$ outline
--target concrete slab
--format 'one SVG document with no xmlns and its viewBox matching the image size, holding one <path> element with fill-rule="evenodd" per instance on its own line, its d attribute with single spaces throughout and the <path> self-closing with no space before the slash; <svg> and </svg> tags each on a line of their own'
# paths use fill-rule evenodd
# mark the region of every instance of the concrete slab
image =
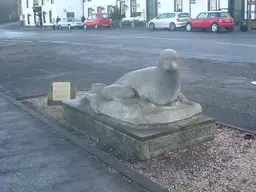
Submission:
<svg viewBox="0 0 256 192">
<path fill-rule="evenodd" d="M 99 115 L 95 113 L 90 109 L 89 105 L 78 99 L 76 100 L 67 101 L 63 102 L 64 111 L 63 114 L 66 121 L 76 127 L 92 133 L 92 134 L 116 148 L 130 155 L 135 156 L 141 160 L 149 159 L 178 148 L 183 148 L 189 145 L 198 143 L 204 141 L 214 139 L 215 127 L 216 127 L 214 119 L 201 115 L 194 116 L 194 117 L 183 121 L 179 121 L 175 123 L 167 124 L 138 126 L 119 121 L 104 115 Z"/>
</svg>

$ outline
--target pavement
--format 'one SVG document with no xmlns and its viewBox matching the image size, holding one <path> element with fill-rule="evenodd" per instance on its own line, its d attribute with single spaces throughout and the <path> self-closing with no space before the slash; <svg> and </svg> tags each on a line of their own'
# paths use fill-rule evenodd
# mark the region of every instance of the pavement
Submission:
<svg viewBox="0 0 256 192">
<path fill-rule="evenodd" d="M 75 145 L 69 140 L 63 137 L 59 134 L 17 107 L 0 95 L 0 184 L 0 192 L 147 192 L 142 188 L 132 181 L 129 180 L 89 153 Z"/>
<path fill-rule="evenodd" d="M 49 83 L 53 81 L 73 81 L 79 88 L 87 91 L 92 83 L 102 82 L 108 85 L 127 72 L 156 64 L 160 53 L 163 49 L 170 48 L 177 50 L 181 57 L 182 90 L 188 98 L 201 104 L 206 115 L 214 117 L 219 121 L 247 129 L 256 130 L 256 86 L 250 83 L 256 79 L 256 64 L 255 60 L 256 40 L 254 32 L 243 33 L 239 31 L 216 33 L 198 31 L 189 33 L 181 30 L 173 32 L 158 30 L 151 32 L 143 28 L 127 29 L 77 30 L 64 30 L 60 31 L 24 29 L 20 30 L 2 28 L 0 34 L 0 89 L 14 98 L 38 94 L 47 93 Z"/>
</svg>

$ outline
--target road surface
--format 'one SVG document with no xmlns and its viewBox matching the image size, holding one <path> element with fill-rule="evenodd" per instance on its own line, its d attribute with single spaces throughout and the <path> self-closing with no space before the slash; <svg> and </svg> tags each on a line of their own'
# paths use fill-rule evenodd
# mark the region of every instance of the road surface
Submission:
<svg viewBox="0 0 256 192">
<path fill-rule="evenodd" d="M 101 82 L 107 84 L 111 83 L 124 74 L 132 70 L 155 65 L 162 50 L 168 48 L 174 48 L 181 56 L 182 90 L 189 99 L 201 103 L 205 114 L 214 117 L 219 121 L 248 129 L 256 129 L 256 86 L 250 83 L 256 79 L 256 41 L 256 32 L 248 33 L 235 32 L 231 33 L 189 32 L 181 31 L 172 32 L 161 30 L 151 32 L 145 29 L 120 29 L 98 30 L 67 30 L 59 31 L 30 29 L 26 30 L 9 30 L 3 29 L 0 33 L 0 88 L 13 97 L 18 97 L 37 94 L 46 93 L 49 83 L 53 81 L 74 81 L 80 89 L 88 90 L 92 83 Z"/>
</svg>

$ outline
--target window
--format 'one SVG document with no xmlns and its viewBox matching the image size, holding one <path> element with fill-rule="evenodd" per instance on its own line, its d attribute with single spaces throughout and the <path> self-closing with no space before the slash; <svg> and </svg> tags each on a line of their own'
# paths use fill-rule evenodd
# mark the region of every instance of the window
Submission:
<svg viewBox="0 0 256 192">
<path fill-rule="evenodd" d="M 108 14 L 99 14 L 99 18 L 109 18 Z"/>
<path fill-rule="evenodd" d="M 43 12 L 43 22 L 46 23 L 46 16 L 45 18 L 46 12 Z"/>
<path fill-rule="evenodd" d="M 137 4 L 136 0 L 130 0 L 130 13 L 131 17 L 135 16 L 135 15 L 137 11 Z"/>
<path fill-rule="evenodd" d="M 215 12 L 211 13 L 208 13 L 208 18 L 215 18 L 219 17 L 219 13 Z"/>
<path fill-rule="evenodd" d="M 26 5 L 28 9 L 29 7 L 29 0 L 26 0 Z"/>
<path fill-rule="evenodd" d="M 30 23 L 30 14 L 27 14 L 27 22 L 29 26 Z"/>
<path fill-rule="evenodd" d="M 183 0 L 174 0 L 174 11 L 177 12 L 182 12 L 183 8 Z"/>
<path fill-rule="evenodd" d="M 110 15 L 113 10 L 113 6 L 112 5 L 108 5 L 107 8 L 107 13 Z"/>
<path fill-rule="evenodd" d="M 178 14 L 178 17 L 181 18 L 186 17 L 190 17 L 190 14 L 188 13 L 182 13 Z"/>
<path fill-rule="evenodd" d="M 198 19 L 207 18 L 208 14 L 209 13 L 200 13 L 197 17 Z"/>
<path fill-rule="evenodd" d="M 66 15 L 67 18 L 74 18 L 75 16 L 74 12 L 67 12 Z"/>
<path fill-rule="evenodd" d="M 99 6 L 97 8 L 97 13 L 101 13 L 102 12 L 102 8 L 103 7 Z"/>
<path fill-rule="evenodd" d="M 34 24 L 38 23 L 37 22 L 37 16 L 35 12 L 34 13 Z"/>
<path fill-rule="evenodd" d="M 52 11 L 49 11 L 49 22 L 52 23 L 53 23 L 52 20 Z"/>
<path fill-rule="evenodd" d="M 90 16 L 92 14 L 93 10 L 91 7 L 89 8 L 88 9 L 88 16 Z"/>
<path fill-rule="evenodd" d="M 44 0 L 41 0 L 41 4 L 44 5 Z"/>
<path fill-rule="evenodd" d="M 156 18 L 159 19 L 163 19 L 167 17 L 168 13 L 164 13 L 160 15 Z"/>
<path fill-rule="evenodd" d="M 210 0 L 210 10 L 208 11 L 212 11 L 215 10 L 216 12 L 217 8 L 217 0 Z"/>
<path fill-rule="evenodd" d="M 230 14 L 227 12 L 220 12 L 220 17 L 230 17 Z"/>
<path fill-rule="evenodd" d="M 54 4 L 54 0 L 51 0 L 51 4 Z"/>
<path fill-rule="evenodd" d="M 167 18 L 174 18 L 175 17 L 175 13 L 168 13 L 167 16 Z"/>
</svg>

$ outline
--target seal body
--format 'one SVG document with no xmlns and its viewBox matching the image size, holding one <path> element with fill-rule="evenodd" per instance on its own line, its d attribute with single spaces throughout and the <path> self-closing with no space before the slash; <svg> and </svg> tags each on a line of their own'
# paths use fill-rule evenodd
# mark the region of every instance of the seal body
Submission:
<svg viewBox="0 0 256 192">
<path fill-rule="evenodd" d="M 142 98 L 146 98 L 148 102 L 159 105 L 165 105 L 172 102 L 177 99 L 180 92 L 180 80 L 178 71 L 168 71 L 164 69 L 159 66 L 154 66 L 156 67 L 151 67 L 138 70 L 128 73 L 122 77 L 114 83 L 123 87 L 130 87 L 134 89 L 136 95 Z"/>
</svg>

